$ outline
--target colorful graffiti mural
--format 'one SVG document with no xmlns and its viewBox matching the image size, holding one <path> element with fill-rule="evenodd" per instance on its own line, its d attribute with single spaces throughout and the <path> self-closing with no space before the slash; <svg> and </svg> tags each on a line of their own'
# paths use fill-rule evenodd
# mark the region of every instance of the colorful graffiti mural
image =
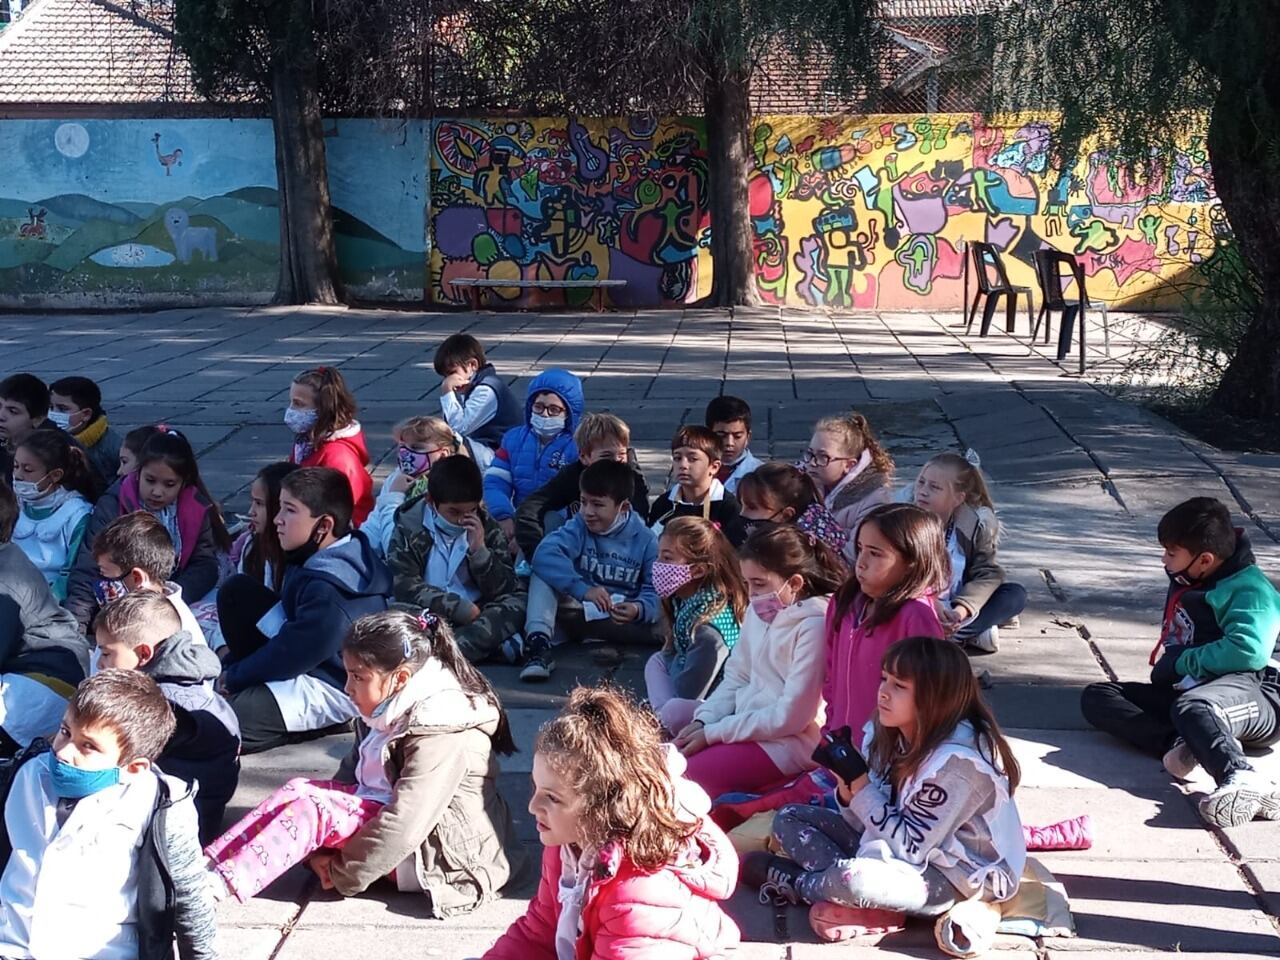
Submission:
<svg viewBox="0 0 1280 960">
<path fill-rule="evenodd" d="M 757 171 L 749 184 L 757 283 L 767 302 L 841 308 L 919 309 L 958 308 L 963 298 L 964 240 L 987 241 L 1004 252 L 1012 282 L 1034 286 L 1033 251 L 1049 245 L 1077 254 L 1084 262 L 1092 296 L 1135 306 L 1156 306 L 1174 298 L 1166 282 L 1186 272 L 1206 254 L 1215 236 L 1229 229 L 1214 195 L 1203 141 L 1193 139 L 1142 177 L 1100 151 L 1088 151 L 1074 170 L 1051 167 L 1052 124 L 1033 117 L 990 126 L 967 114 L 813 119 L 787 116 L 756 118 L 753 134 Z"/>
<path fill-rule="evenodd" d="M 275 289 L 279 256 L 278 200 L 271 121 L 251 119 L 135 120 L 0 120 L 0 156 L 6 157 L 5 185 L 0 188 L 0 304 L 16 305 L 37 303 L 120 305 L 220 299 L 243 302 L 267 299 Z M 424 124 L 385 124 L 371 120 L 342 120 L 325 124 L 338 250 L 344 280 L 358 296 L 383 299 L 420 299 L 425 281 Z"/>
<path fill-rule="evenodd" d="M 432 227 L 430 300 L 440 303 L 465 303 L 466 293 L 450 283 L 463 277 L 503 280 L 622 279 L 627 285 L 608 294 L 616 306 L 654 306 L 690 301 L 709 290 L 709 255 L 707 251 L 706 168 L 699 126 L 683 121 L 560 119 L 496 120 L 440 120 L 433 125 L 430 149 Z M 498 286 L 485 294 L 498 304 L 583 303 L 591 296 L 590 290 L 543 290 Z"/>
</svg>

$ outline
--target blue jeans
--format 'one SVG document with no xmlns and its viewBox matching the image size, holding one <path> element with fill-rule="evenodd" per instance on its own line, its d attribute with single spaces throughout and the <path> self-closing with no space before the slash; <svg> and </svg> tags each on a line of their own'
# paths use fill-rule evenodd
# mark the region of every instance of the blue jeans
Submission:
<svg viewBox="0 0 1280 960">
<path fill-rule="evenodd" d="M 1027 592 L 1021 584 L 1006 582 L 997 589 L 971 620 L 956 631 L 954 638 L 957 642 L 967 642 L 991 627 L 1003 623 L 1022 612 L 1025 608 L 1027 600 Z"/>
</svg>

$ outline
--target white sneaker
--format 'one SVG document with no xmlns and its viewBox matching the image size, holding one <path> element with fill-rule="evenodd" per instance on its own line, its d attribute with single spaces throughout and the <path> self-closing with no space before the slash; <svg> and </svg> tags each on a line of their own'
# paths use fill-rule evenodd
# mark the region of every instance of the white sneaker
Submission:
<svg viewBox="0 0 1280 960">
<path fill-rule="evenodd" d="M 986 653 L 994 653 L 998 651 L 999 637 L 999 628 L 994 625 L 989 628 L 967 639 L 965 643 L 977 650 Z"/>
<path fill-rule="evenodd" d="M 1220 786 L 1200 801 L 1198 810 L 1204 820 L 1219 827 L 1237 826 L 1250 822 L 1260 815 L 1270 820 L 1280 819 L 1280 786 L 1251 768 L 1231 772 Z"/>
<path fill-rule="evenodd" d="M 1163 756 L 1162 760 L 1164 768 L 1174 778 L 1181 781 L 1189 780 L 1192 775 L 1200 766 L 1199 762 L 1191 752 L 1184 740 L 1178 739 L 1174 744 Z"/>
</svg>

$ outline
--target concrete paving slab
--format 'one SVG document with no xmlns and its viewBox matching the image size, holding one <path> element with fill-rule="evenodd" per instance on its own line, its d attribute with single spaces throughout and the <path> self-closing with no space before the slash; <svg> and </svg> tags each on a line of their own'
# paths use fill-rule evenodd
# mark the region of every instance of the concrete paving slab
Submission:
<svg viewBox="0 0 1280 960">
<path fill-rule="evenodd" d="M 1004 732 L 1013 740 L 1022 771 L 1023 783 L 1030 787 L 1065 789 L 1117 788 L 1150 796 L 1163 796 L 1170 779 L 1157 759 L 1145 757 L 1110 736 L 1095 730 L 1060 730 L 1007 727 Z"/>
</svg>

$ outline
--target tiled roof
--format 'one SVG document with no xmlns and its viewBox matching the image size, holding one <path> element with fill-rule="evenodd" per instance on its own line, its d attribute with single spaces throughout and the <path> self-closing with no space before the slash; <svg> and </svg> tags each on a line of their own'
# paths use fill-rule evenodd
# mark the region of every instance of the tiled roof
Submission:
<svg viewBox="0 0 1280 960">
<path fill-rule="evenodd" d="M 880 7 L 881 15 L 886 19 L 926 19 L 971 16 L 987 11 L 996 6 L 996 0 L 882 0 Z"/>
<path fill-rule="evenodd" d="M 0 33 L 0 103 L 204 103 L 193 87 L 186 59 L 172 49 L 172 1 L 159 0 L 36 0 L 14 24 Z"/>
</svg>

